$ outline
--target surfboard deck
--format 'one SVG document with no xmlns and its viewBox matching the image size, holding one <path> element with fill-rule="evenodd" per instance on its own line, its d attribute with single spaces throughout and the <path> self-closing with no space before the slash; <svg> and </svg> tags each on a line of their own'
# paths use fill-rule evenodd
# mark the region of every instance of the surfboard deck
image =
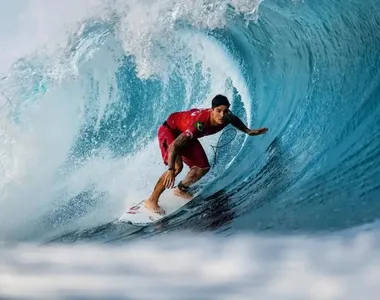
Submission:
<svg viewBox="0 0 380 300">
<path fill-rule="evenodd" d="M 161 195 L 159 200 L 159 204 L 165 211 L 165 215 L 160 215 L 151 211 L 145 207 L 144 203 L 145 199 L 141 200 L 134 204 L 129 207 L 126 211 L 119 219 L 120 221 L 127 222 L 131 223 L 132 225 L 143 226 L 149 225 L 157 222 L 171 215 L 177 211 L 185 205 L 194 198 L 187 200 L 177 196 L 173 194 L 173 190 L 165 190 Z"/>
</svg>

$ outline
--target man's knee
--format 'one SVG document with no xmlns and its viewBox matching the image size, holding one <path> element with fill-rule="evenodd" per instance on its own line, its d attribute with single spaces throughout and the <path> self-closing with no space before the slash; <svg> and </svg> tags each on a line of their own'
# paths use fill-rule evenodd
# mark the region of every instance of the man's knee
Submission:
<svg viewBox="0 0 380 300">
<path fill-rule="evenodd" d="M 181 158 L 179 156 L 176 160 L 175 165 L 175 176 L 177 176 L 180 172 L 181 174 L 181 172 L 183 168 L 183 163 Z"/>
<path fill-rule="evenodd" d="M 197 170 L 196 171 L 199 175 L 204 176 L 210 169 L 210 167 L 201 167 L 195 166 L 192 168 Z"/>
<path fill-rule="evenodd" d="M 204 175 L 209 172 L 210 168 L 211 167 L 204 167 L 206 168 L 202 168 L 203 175 Z"/>
<path fill-rule="evenodd" d="M 176 164 L 175 169 L 175 176 L 177 176 L 180 172 L 181 174 L 182 168 L 183 170 L 183 165 L 177 166 Z"/>
</svg>

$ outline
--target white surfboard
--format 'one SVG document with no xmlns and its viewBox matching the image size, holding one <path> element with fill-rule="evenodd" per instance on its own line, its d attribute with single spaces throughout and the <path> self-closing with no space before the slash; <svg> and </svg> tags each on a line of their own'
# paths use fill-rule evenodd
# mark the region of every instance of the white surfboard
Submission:
<svg viewBox="0 0 380 300">
<path fill-rule="evenodd" d="M 162 219 L 167 217 L 175 212 L 181 208 L 191 200 L 187 200 L 177 196 L 173 194 L 173 190 L 169 189 L 164 191 L 159 199 L 159 204 L 165 211 L 165 215 L 160 215 L 149 210 L 145 207 L 144 203 L 145 199 L 138 202 L 130 206 L 127 210 L 119 219 L 119 220 L 124 222 L 128 222 L 134 225 L 145 226 L 156 222 Z"/>
</svg>

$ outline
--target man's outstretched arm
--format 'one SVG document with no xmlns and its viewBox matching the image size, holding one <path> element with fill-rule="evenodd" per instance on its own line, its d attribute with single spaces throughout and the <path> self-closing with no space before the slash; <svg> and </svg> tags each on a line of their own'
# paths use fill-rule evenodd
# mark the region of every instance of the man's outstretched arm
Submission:
<svg viewBox="0 0 380 300">
<path fill-rule="evenodd" d="M 235 115 L 231 113 L 230 114 L 230 121 L 231 125 L 232 125 L 241 131 L 251 136 L 258 135 L 265 133 L 267 130 L 268 132 L 268 128 L 252 129 L 252 130 L 247 127 L 240 119 L 240 118 Z"/>
</svg>

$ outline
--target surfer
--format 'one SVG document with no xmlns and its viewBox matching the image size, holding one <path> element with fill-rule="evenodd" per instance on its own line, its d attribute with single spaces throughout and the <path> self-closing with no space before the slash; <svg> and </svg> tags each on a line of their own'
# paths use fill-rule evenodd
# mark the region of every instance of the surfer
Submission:
<svg viewBox="0 0 380 300">
<path fill-rule="evenodd" d="M 198 139 L 205 136 L 214 134 L 220 131 L 229 124 L 232 125 L 241 131 L 251 136 L 261 135 L 267 132 L 268 128 L 250 129 L 235 115 L 229 110 L 230 104 L 227 98 L 223 95 L 216 95 L 212 100 L 211 108 L 203 109 L 193 109 L 172 113 L 162 125 L 158 128 L 158 140 L 164 164 L 168 166 L 168 170 L 162 174 L 157 182 L 151 195 L 145 202 L 145 206 L 152 211 L 159 214 L 165 214 L 165 211 L 158 205 L 159 197 L 165 189 L 173 188 L 174 184 L 175 178 L 183 169 L 183 162 L 191 169 L 183 180 L 179 182 L 177 186 L 174 190 L 174 194 L 185 199 L 191 200 L 192 196 L 189 192 L 189 186 L 199 180 L 209 171 L 210 167 L 207 157 L 203 148 Z"/>
</svg>

